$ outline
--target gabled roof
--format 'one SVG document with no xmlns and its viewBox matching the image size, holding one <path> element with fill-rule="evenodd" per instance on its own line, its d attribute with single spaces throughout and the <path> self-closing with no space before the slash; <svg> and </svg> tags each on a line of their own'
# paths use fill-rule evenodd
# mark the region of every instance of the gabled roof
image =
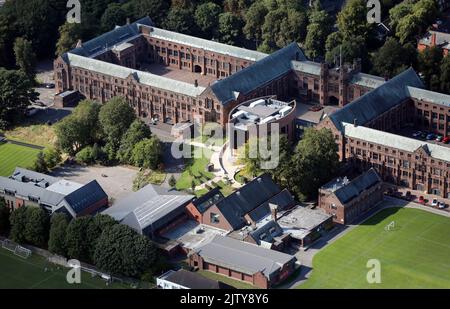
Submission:
<svg viewBox="0 0 450 309">
<path fill-rule="evenodd" d="M 316 62 L 308 61 L 295 61 L 295 60 L 290 62 L 293 70 L 302 72 L 314 75 L 319 76 L 321 72 L 321 64 Z"/>
<path fill-rule="evenodd" d="M 372 88 L 373 89 L 379 87 L 385 83 L 385 79 L 381 77 L 367 74 L 363 73 L 357 73 L 359 74 L 355 74 L 350 82 L 350 83 L 354 84 L 368 88 Z"/>
<path fill-rule="evenodd" d="M 410 97 L 408 86 L 419 88 L 425 87 L 419 77 L 413 69 L 410 68 L 388 81 L 379 87 L 367 93 L 329 116 L 336 128 L 342 131 L 343 130 L 342 123 L 353 123 L 356 118 L 358 125 L 363 125 L 379 116 L 383 113 L 400 104 L 405 100 Z"/>
<path fill-rule="evenodd" d="M 64 55 L 65 61 L 72 66 L 81 68 L 95 72 L 122 79 L 125 79 L 131 75 L 139 82 L 145 85 L 173 92 L 195 97 L 201 94 L 206 88 L 183 82 L 147 72 L 135 70 L 130 68 L 99 60 L 77 55 L 70 52 Z"/>
<path fill-rule="evenodd" d="M 418 149 L 424 145 L 426 145 L 429 151 L 430 156 L 437 159 L 450 162 L 450 148 L 438 144 L 428 143 L 415 139 L 369 128 L 361 126 L 354 126 L 353 124 L 343 123 L 343 132 L 346 137 L 351 137 L 361 139 L 371 143 L 386 146 L 413 153 Z"/>
<path fill-rule="evenodd" d="M 357 197 L 364 191 L 374 186 L 382 181 L 376 171 L 372 167 L 370 170 L 362 174 L 351 181 L 347 184 L 342 186 L 335 191 L 334 192 L 335 195 L 339 200 L 344 205 L 349 202 L 356 197 Z"/>
<path fill-rule="evenodd" d="M 69 205 L 76 214 L 82 213 L 84 211 L 90 206 L 100 201 L 108 198 L 107 195 L 95 179 L 87 184 L 82 186 L 78 189 L 69 194 L 64 198 Z"/>
<path fill-rule="evenodd" d="M 261 272 L 268 278 L 286 264 L 297 261 L 295 257 L 284 253 L 273 250 L 263 248 L 253 244 L 241 241 L 229 237 L 217 236 L 213 240 L 195 251 L 207 262 L 239 271 L 251 275 Z"/>
<path fill-rule="evenodd" d="M 446 107 L 450 107 L 450 95 L 448 95 L 436 92 L 423 89 L 414 87 L 407 86 L 408 90 L 411 98 L 412 98 L 425 101 L 431 103 L 438 104 L 442 105 Z"/>
<path fill-rule="evenodd" d="M 221 192 L 219 187 L 216 187 L 200 197 L 193 200 L 192 203 L 197 209 L 200 213 L 204 213 L 208 208 L 224 198 L 224 196 Z"/>
<path fill-rule="evenodd" d="M 419 44 L 430 46 L 432 45 L 432 36 L 436 34 L 436 45 L 446 49 L 450 49 L 450 33 L 448 33 L 437 31 L 430 31 L 426 33 L 424 37 L 423 37 L 419 40 Z"/>
<path fill-rule="evenodd" d="M 267 222 L 267 223 L 255 230 L 250 232 L 249 234 L 255 241 L 259 246 L 262 240 L 263 241 L 270 243 L 274 242 L 274 238 L 283 234 L 283 231 L 279 224 L 273 220 L 271 220 Z"/>
<path fill-rule="evenodd" d="M 41 173 L 18 167 L 16 167 L 12 175 L 11 174 L 11 178 L 21 182 L 33 182 L 42 187 L 50 186 L 58 181 L 58 179 L 54 177 Z"/>
<path fill-rule="evenodd" d="M 218 81 L 211 85 L 211 89 L 221 103 L 225 105 L 229 102 L 236 99 L 239 94 L 247 94 L 252 91 L 267 84 L 271 81 L 280 77 L 292 70 L 291 61 L 295 60 L 299 61 L 303 61 L 307 60 L 297 43 L 292 43 L 287 46 L 275 52 L 238 72 L 237 72 L 226 78 Z"/>
<path fill-rule="evenodd" d="M 145 17 L 135 22 L 120 27 L 116 27 L 115 29 L 98 36 L 93 39 L 82 44 L 82 46 L 74 49 L 69 52 L 86 57 L 92 57 L 98 54 L 103 52 L 107 49 L 112 48 L 116 45 L 123 43 L 137 36 L 141 35 L 139 31 L 139 25 L 145 25 L 150 26 L 154 24 L 149 17 Z"/>
<path fill-rule="evenodd" d="M 267 54 L 260 52 L 243 48 L 238 47 L 200 38 L 187 35 L 163 29 L 154 27 L 148 27 L 150 30 L 150 37 L 169 41 L 180 44 L 185 44 L 193 47 L 210 51 L 239 58 L 244 59 L 251 61 L 257 61 L 262 59 L 268 56 Z"/>
<path fill-rule="evenodd" d="M 290 206 L 291 206 L 295 203 L 294 199 L 288 189 L 285 189 L 280 192 L 274 196 L 248 213 L 249 217 L 254 221 L 258 221 L 264 217 L 271 212 L 269 204 L 273 204 L 278 206 L 278 211 L 283 210 Z"/>
<path fill-rule="evenodd" d="M 264 174 L 256 178 L 238 190 L 216 203 L 216 205 L 222 214 L 234 229 L 238 229 L 247 223 L 243 217 L 247 214 L 263 203 L 267 201 L 272 197 L 280 192 L 281 190 L 278 185 L 274 182 L 269 174 Z"/>
<path fill-rule="evenodd" d="M 183 213 L 187 203 L 192 200 L 194 196 L 185 194 L 178 192 L 159 192 L 155 190 L 158 186 L 147 185 L 147 186 L 117 202 L 111 207 L 101 213 L 109 215 L 120 222 L 129 226 L 141 233 L 147 228 L 150 227 L 154 230 L 158 229 L 176 216 Z"/>
</svg>

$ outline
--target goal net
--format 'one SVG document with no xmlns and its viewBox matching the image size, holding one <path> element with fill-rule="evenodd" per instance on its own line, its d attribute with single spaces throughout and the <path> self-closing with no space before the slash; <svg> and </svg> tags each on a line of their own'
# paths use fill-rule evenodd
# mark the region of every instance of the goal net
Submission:
<svg viewBox="0 0 450 309">
<path fill-rule="evenodd" d="M 395 227 L 395 221 L 393 221 L 391 222 L 385 226 L 385 230 L 388 231 L 392 231 Z"/>
<path fill-rule="evenodd" d="M 14 252 L 17 245 L 11 241 L 7 239 L 6 239 L 2 241 L 2 248 L 6 249 L 12 252 Z"/>
<path fill-rule="evenodd" d="M 14 254 L 18 256 L 26 259 L 27 258 L 31 255 L 31 250 L 30 250 L 19 245 L 17 245 L 15 249 Z"/>
</svg>

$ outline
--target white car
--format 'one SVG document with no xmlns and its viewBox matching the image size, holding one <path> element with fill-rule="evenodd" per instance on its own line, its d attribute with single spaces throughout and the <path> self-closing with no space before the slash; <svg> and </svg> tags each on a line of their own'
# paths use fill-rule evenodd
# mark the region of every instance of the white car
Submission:
<svg viewBox="0 0 450 309">
<path fill-rule="evenodd" d="M 440 209 L 444 209 L 446 206 L 444 202 L 439 202 L 438 205 L 439 210 Z"/>
<path fill-rule="evenodd" d="M 437 207 L 439 203 L 437 199 L 433 199 L 431 205 L 433 207 Z"/>
</svg>

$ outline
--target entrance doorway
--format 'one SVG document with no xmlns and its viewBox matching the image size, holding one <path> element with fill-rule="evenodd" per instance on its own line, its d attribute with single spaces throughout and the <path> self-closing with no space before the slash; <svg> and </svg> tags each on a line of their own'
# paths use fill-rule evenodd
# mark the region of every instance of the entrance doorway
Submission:
<svg viewBox="0 0 450 309">
<path fill-rule="evenodd" d="M 194 65 L 194 72 L 197 73 L 202 73 L 202 67 L 199 65 Z"/>
<path fill-rule="evenodd" d="M 337 106 L 339 105 L 339 100 L 338 98 L 334 96 L 330 96 L 329 98 L 328 105 Z"/>
</svg>

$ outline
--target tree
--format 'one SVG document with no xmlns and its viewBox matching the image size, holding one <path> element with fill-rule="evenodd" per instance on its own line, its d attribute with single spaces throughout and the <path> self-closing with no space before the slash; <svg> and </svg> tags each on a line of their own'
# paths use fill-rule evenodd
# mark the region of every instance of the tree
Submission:
<svg viewBox="0 0 450 309">
<path fill-rule="evenodd" d="M 236 44 L 241 34 L 242 25 L 242 21 L 239 17 L 228 12 L 226 12 L 219 15 L 219 31 L 220 41 L 225 44 L 234 45 Z"/>
<path fill-rule="evenodd" d="M 171 188 L 174 188 L 175 187 L 177 182 L 174 176 L 172 174 L 169 179 L 168 183 Z"/>
<path fill-rule="evenodd" d="M 132 152 L 136 144 L 143 140 L 151 137 L 151 132 L 149 127 L 140 119 L 136 119 L 131 125 L 124 135 L 123 135 L 117 155 L 120 162 L 125 163 L 132 163 L 131 158 Z"/>
<path fill-rule="evenodd" d="M 327 182 L 333 175 L 336 171 L 339 163 L 339 158 L 337 153 L 338 147 L 330 130 L 326 129 L 318 130 L 314 128 L 310 128 L 305 130 L 303 137 L 297 146 L 291 159 L 290 167 L 286 172 L 284 176 L 287 187 L 302 201 L 315 197 L 320 186 Z"/>
<path fill-rule="evenodd" d="M 247 39 L 255 40 L 257 47 L 262 38 L 262 26 L 264 22 L 265 16 L 267 15 L 268 11 L 266 7 L 263 2 L 257 1 L 252 4 L 245 14 L 245 25 L 243 29 L 243 33 L 245 34 Z"/>
<path fill-rule="evenodd" d="M 0 67 L 0 129 L 4 129 L 13 124 L 24 116 L 31 101 L 35 101 L 39 95 L 33 90 L 33 83 L 25 73 L 21 71 L 7 70 Z"/>
<path fill-rule="evenodd" d="M 10 216 L 10 224 L 11 228 L 10 235 L 10 239 L 17 243 L 22 244 L 26 242 L 26 235 L 25 233 L 27 221 L 27 207 L 21 207 L 13 211 Z"/>
<path fill-rule="evenodd" d="M 367 22 L 367 2 L 363 0 L 349 0 L 339 14 L 338 13 L 337 22 L 339 31 L 342 33 L 344 39 L 360 36 L 367 40 L 370 31 L 373 26 Z"/>
<path fill-rule="evenodd" d="M 157 137 L 152 137 L 149 139 L 145 139 L 136 144 L 133 149 L 131 157 L 133 164 L 139 167 L 152 169 L 153 170 L 157 169 L 159 164 L 161 160 L 162 150 L 161 143 Z"/>
<path fill-rule="evenodd" d="M 206 37 L 212 37 L 216 28 L 217 30 L 218 24 L 219 15 L 222 11 L 220 6 L 212 2 L 207 2 L 202 4 L 201 4 L 196 8 L 195 13 L 195 20 L 198 27 L 204 32 Z"/>
<path fill-rule="evenodd" d="M 14 46 L 14 52 L 16 61 L 16 65 L 32 79 L 34 78 L 34 67 L 36 63 L 36 56 L 34 52 L 32 47 L 31 42 L 21 37 L 15 39 Z"/>
<path fill-rule="evenodd" d="M 44 173 L 48 171 L 48 168 L 47 163 L 45 159 L 45 156 L 42 150 L 37 155 L 37 157 L 34 163 L 34 168 L 33 166 L 34 171 L 41 173 Z"/>
<path fill-rule="evenodd" d="M 192 10 L 183 8 L 172 7 L 169 12 L 163 24 L 166 29 L 177 32 L 187 34 L 195 33 L 194 13 Z"/>
<path fill-rule="evenodd" d="M 126 276 L 137 277 L 150 270 L 152 265 L 158 261 L 158 254 L 156 246 L 150 241 L 148 237 L 138 234 L 132 229 L 126 225 L 118 224 L 110 227 L 104 230 L 98 240 L 94 256 L 95 265 L 104 271 L 109 273 Z"/>
<path fill-rule="evenodd" d="M 67 228 L 66 238 L 65 241 L 67 250 L 67 254 L 69 258 L 77 259 L 81 261 L 89 261 L 90 254 L 89 253 L 90 250 L 88 241 L 87 240 L 87 230 L 92 219 L 92 217 L 88 216 L 84 216 L 72 220 L 69 224 Z"/>
<path fill-rule="evenodd" d="M 50 219 L 51 225 L 49 235 L 48 247 L 49 251 L 57 255 L 66 256 L 67 252 L 66 251 L 66 239 L 68 223 L 68 219 L 66 215 L 62 213 L 54 213 Z"/>
<path fill-rule="evenodd" d="M 56 55 L 59 56 L 72 49 L 75 48 L 77 41 L 82 38 L 82 31 L 81 24 L 75 23 L 69 23 L 67 22 L 59 27 L 59 38 L 56 44 Z"/>
<path fill-rule="evenodd" d="M 311 58 L 315 58 L 325 55 L 325 46 L 327 38 L 332 30 L 332 24 L 331 20 L 329 16 L 324 10 L 320 10 L 320 6 L 315 6 L 313 10 L 310 14 L 310 23 L 307 27 L 307 33 L 304 46 L 306 50 L 306 55 Z"/>
<path fill-rule="evenodd" d="M 44 149 L 43 153 L 45 162 L 48 169 L 52 169 L 58 165 L 61 161 L 61 154 L 58 150 L 53 147 L 48 147 Z"/>
<path fill-rule="evenodd" d="M 332 49 L 326 53 L 326 62 L 331 63 L 340 64 L 340 58 L 342 55 L 342 63 L 352 63 L 356 59 L 360 59 L 364 62 L 368 61 L 368 52 L 366 48 L 365 39 L 361 36 L 357 37 L 353 37 L 342 41 L 342 43 L 336 46 Z"/>
<path fill-rule="evenodd" d="M 372 60 L 374 73 L 384 77 L 391 78 L 395 76 L 405 70 L 406 68 L 415 64 L 417 57 L 417 52 L 415 47 L 411 44 L 407 44 L 403 47 L 395 38 L 391 37 L 386 40 L 384 45 L 376 52 L 375 52 Z"/>
<path fill-rule="evenodd" d="M 441 72 L 440 77 L 440 84 L 441 90 L 443 93 L 450 94 L 450 56 L 447 56 L 443 58 L 442 63 L 440 67 Z"/>
<path fill-rule="evenodd" d="M 418 63 L 419 71 L 423 74 L 423 78 L 427 87 L 432 90 L 440 90 L 438 84 L 436 89 L 436 82 L 432 85 L 431 81 L 434 79 L 435 81 L 439 79 L 439 70 L 443 56 L 442 50 L 438 47 L 431 47 L 419 52 Z"/>
<path fill-rule="evenodd" d="M 130 107 L 122 97 L 114 97 L 101 107 L 99 114 L 99 119 L 102 129 L 106 136 L 108 156 L 110 160 L 116 159 L 116 153 L 120 146 L 120 141 L 136 117 L 133 108 Z"/>
<path fill-rule="evenodd" d="M 160 24 L 163 20 L 168 10 L 170 5 L 170 1 L 164 0 L 132 0 L 135 10 L 134 14 L 136 18 L 146 16 L 150 16 L 156 24 Z"/>
<path fill-rule="evenodd" d="M 26 241 L 30 244 L 41 248 L 45 248 L 47 244 L 48 239 L 49 227 L 49 218 L 45 210 L 40 207 L 34 207 L 26 207 L 26 220 L 25 229 L 24 233 Z"/>
<path fill-rule="evenodd" d="M 58 140 L 57 142 L 60 149 L 69 154 L 74 155 L 87 145 L 91 145 L 100 140 L 102 136 L 102 131 L 99 122 L 100 105 L 97 103 L 90 100 L 84 100 L 79 103 L 70 116 L 66 117 L 56 125 L 55 130 Z"/>
<path fill-rule="evenodd" d="M 113 226 L 114 225 L 118 224 L 115 219 L 108 215 L 96 214 L 90 221 L 86 232 L 87 236 L 86 240 L 88 244 L 89 259 L 90 263 L 94 261 L 94 256 L 98 241 L 103 231 Z"/>
<path fill-rule="evenodd" d="M 116 25 L 122 25 L 125 23 L 127 16 L 126 12 L 122 9 L 122 6 L 118 3 L 110 3 L 101 18 L 101 26 L 104 31 L 109 31 L 113 29 Z"/>
<path fill-rule="evenodd" d="M 5 199 L 1 198 L 0 199 L 0 235 L 6 236 L 8 233 L 10 229 L 10 210 L 6 205 Z"/>
</svg>

